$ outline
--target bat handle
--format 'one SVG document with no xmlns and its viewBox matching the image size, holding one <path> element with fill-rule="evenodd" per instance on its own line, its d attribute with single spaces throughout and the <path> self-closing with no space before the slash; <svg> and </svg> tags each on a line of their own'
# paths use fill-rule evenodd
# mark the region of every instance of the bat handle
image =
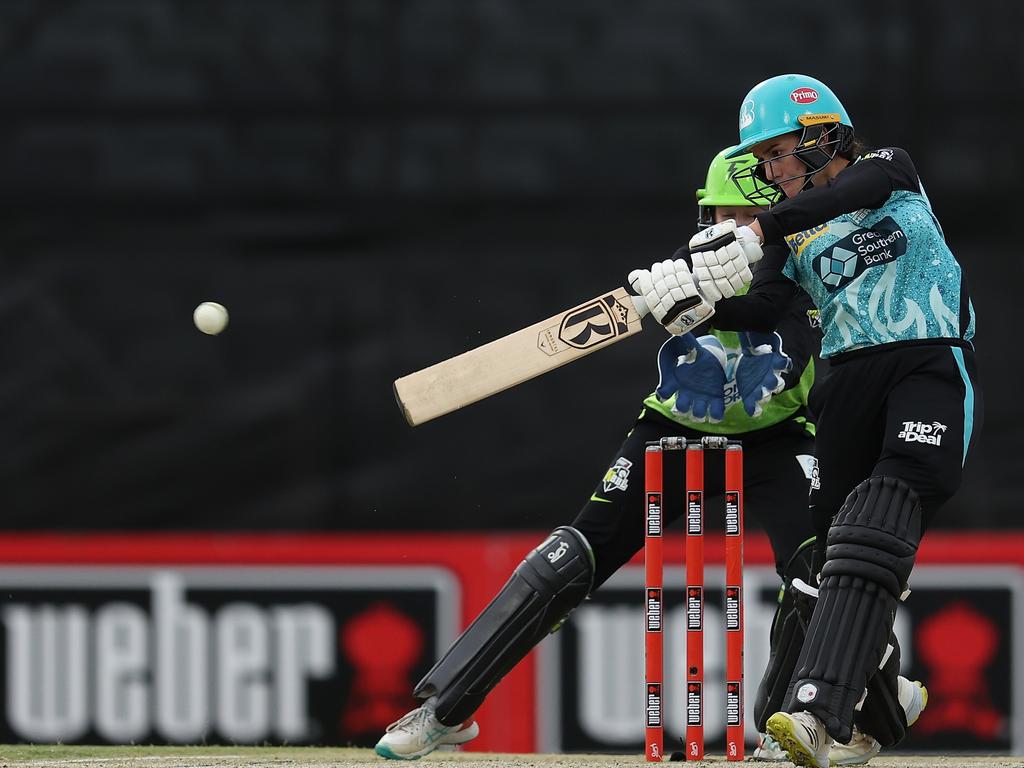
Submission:
<svg viewBox="0 0 1024 768">
<path fill-rule="evenodd" d="M 678 317 L 704 301 L 701 296 L 695 296 L 676 303 L 666 314 L 666 318 L 672 318 L 669 322 L 663 323 L 667 325 L 678 319 Z M 640 318 L 647 316 L 651 312 L 644 297 L 630 294 L 630 298 L 636 311 Z"/>
<path fill-rule="evenodd" d="M 635 310 L 641 319 L 646 316 L 651 312 L 644 297 L 630 294 L 630 296 Z"/>
</svg>

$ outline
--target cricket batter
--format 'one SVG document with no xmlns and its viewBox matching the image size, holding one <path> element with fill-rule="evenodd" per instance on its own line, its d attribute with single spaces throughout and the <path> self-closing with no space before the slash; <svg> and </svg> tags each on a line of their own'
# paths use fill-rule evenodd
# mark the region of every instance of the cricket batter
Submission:
<svg viewBox="0 0 1024 768">
<path fill-rule="evenodd" d="M 767 721 L 767 729 L 795 764 L 828 768 L 833 744 L 868 736 L 881 747 L 897 743 L 926 701 L 923 688 L 899 681 L 899 647 L 891 630 L 897 606 L 909 593 L 909 580 L 918 545 L 933 516 L 959 487 L 963 466 L 980 429 L 983 407 L 974 361 L 974 312 L 962 267 L 950 251 L 910 156 L 899 147 L 870 151 L 858 141 L 845 108 L 827 85 L 804 74 L 773 77 L 756 85 L 743 100 L 739 112 L 739 145 L 727 155 L 753 152 L 759 162 L 736 173 L 750 201 L 766 207 L 748 227 L 719 223 L 691 238 L 687 254 L 630 274 L 630 283 L 669 330 L 683 334 L 715 313 L 715 305 L 747 282 L 749 263 L 801 285 L 821 312 L 822 356 L 830 360 L 829 374 L 814 390 L 811 404 L 817 420 L 815 451 L 817 469 L 810 500 L 816 535 L 812 582 L 793 581 L 794 600 L 810 621 L 782 705 Z M 761 301 L 757 320 L 748 318 L 743 328 L 769 327 L 786 314 L 783 309 Z M 755 279 L 747 298 L 761 293 Z"/>
<path fill-rule="evenodd" d="M 472 716 L 494 686 L 548 633 L 561 625 L 570 611 L 630 559 L 643 545 L 643 461 L 646 442 L 669 436 L 728 435 L 743 439 L 745 452 L 746 507 L 758 518 L 771 540 L 778 572 L 787 584 L 795 578 L 809 581 L 812 528 L 807 502 L 813 457 L 813 426 L 807 419 L 807 398 L 814 376 L 814 354 L 821 340 L 810 298 L 791 281 L 774 271 L 755 268 L 753 278 L 761 302 L 766 295 L 783 309 L 776 323 L 764 332 L 688 334 L 671 337 L 659 353 L 660 382 L 594 492 L 571 526 L 559 527 L 521 563 L 499 594 L 418 684 L 412 694 L 424 703 L 390 726 L 375 748 L 378 754 L 389 759 L 416 759 L 443 744 L 463 744 L 480 733 Z M 730 175 L 754 166 L 755 157 L 743 154 L 728 159 L 723 151 L 711 162 L 705 187 L 697 192 L 701 226 L 732 220 L 748 226 L 759 209 L 749 201 L 756 187 L 748 177 L 739 188 Z M 779 707 L 797 657 L 776 658 L 775 645 L 799 648 L 804 628 L 796 614 L 791 591 L 785 590 L 772 629 L 772 661 L 755 705 L 759 725 Z M 745 315 L 758 315 L 743 297 L 719 302 L 720 316 L 742 328 Z M 754 756 L 785 759 L 769 742 Z M 669 522 L 682 515 L 682 508 L 671 510 Z M 708 495 L 723 492 L 709 482 Z"/>
</svg>

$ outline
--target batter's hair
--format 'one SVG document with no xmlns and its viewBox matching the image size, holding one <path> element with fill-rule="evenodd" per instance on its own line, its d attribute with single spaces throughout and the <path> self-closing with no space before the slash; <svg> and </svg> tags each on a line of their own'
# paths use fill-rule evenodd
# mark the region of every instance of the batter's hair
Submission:
<svg viewBox="0 0 1024 768">
<path fill-rule="evenodd" d="M 860 156 L 868 152 L 873 148 L 871 144 L 858 135 L 854 136 L 848 147 L 843 149 L 836 154 L 838 156 L 851 161 Z"/>
</svg>

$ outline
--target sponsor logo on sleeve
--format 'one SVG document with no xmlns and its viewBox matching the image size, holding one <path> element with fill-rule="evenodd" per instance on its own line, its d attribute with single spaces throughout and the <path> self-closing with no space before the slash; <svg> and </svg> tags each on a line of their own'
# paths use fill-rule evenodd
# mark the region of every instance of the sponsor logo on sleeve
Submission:
<svg viewBox="0 0 1024 768">
<path fill-rule="evenodd" d="M 795 254 L 799 255 L 806 246 L 812 241 L 816 239 L 830 229 L 826 223 L 788 236 L 787 235 L 786 240 L 792 250 Z"/>
<path fill-rule="evenodd" d="M 894 158 L 894 152 L 890 149 L 877 149 L 863 155 L 860 159 L 864 160 L 876 158 L 892 162 Z"/>
<path fill-rule="evenodd" d="M 897 437 L 909 443 L 917 442 L 937 446 L 941 446 L 943 436 L 948 427 L 936 421 L 928 423 L 916 421 L 905 421 L 902 428 Z"/>
</svg>

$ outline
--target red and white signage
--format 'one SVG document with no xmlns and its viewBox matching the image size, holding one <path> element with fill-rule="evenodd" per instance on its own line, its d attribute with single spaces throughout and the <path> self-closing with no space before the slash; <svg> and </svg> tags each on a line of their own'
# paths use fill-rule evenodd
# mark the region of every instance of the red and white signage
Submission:
<svg viewBox="0 0 1024 768">
<path fill-rule="evenodd" d="M 0 738 L 7 743 L 252 743 L 373 744 L 386 726 L 413 705 L 410 690 L 435 659 L 493 597 L 525 554 L 546 536 L 537 534 L 112 535 L 6 535 L 0 538 L 0 645 Z M 1024 752 L 1024 534 L 930 534 L 925 538 L 912 579 L 913 594 L 898 615 L 905 673 L 927 682 L 930 704 L 903 746 L 913 750 Z M 640 558 L 621 570 L 497 687 L 477 714 L 483 732 L 469 749 L 504 752 L 641 750 L 645 707 L 641 696 L 644 593 Z M 668 653 L 660 714 L 673 738 L 685 719 L 682 642 L 685 620 L 681 535 L 669 534 L 664 545 L 668 565 L 660 614 Z M 745 595 L 747 709 L 766 659 L 768 630 L 778 586 L 766 538 L 750 533 L 746 545 Z M 721 678 L 724 646 L 721 535 L 707 536 L 705 726 L 711 750 L 724 731 L 726 709 Z"/>
</svg>

